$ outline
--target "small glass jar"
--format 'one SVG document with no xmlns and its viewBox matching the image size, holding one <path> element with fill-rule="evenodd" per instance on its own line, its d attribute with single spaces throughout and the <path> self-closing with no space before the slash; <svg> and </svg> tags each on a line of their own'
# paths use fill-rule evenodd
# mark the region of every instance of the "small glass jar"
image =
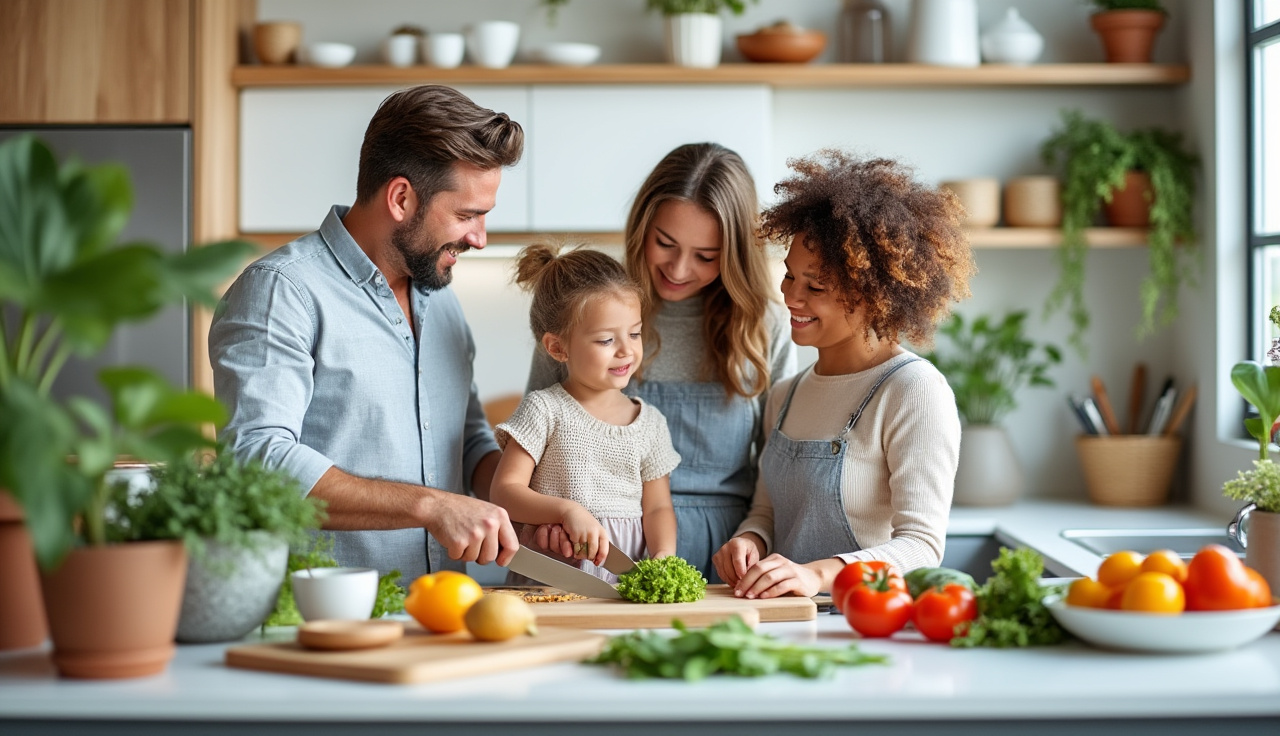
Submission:
<svg viewBox="0 0 1280 736">
<path fill-rule="evenodd" d="M 884 4 L 878 0 L 845 0 L 840 19 L 840 53 L 842 61 L 848 63 L 886 63 L 889 59 L 890 35 L 891 31 L 888 11 Z"/>
</svg>

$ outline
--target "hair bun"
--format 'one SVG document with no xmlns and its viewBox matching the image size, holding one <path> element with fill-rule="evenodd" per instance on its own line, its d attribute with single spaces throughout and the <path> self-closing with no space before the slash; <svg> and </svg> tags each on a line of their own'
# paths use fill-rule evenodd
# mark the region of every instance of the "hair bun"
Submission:
<svg viewBox="0 0 1280 736">
<path fill-rule="evenodd" d="M 546 270 L 559 256 L 560 247 L 554 247 L 546 244 L 536 243 L 527 246 L 520 251 L 516 265 L 515 282 L 522 287 L 528 289 L 535 288 L 538 280 Z"/>
</svg>

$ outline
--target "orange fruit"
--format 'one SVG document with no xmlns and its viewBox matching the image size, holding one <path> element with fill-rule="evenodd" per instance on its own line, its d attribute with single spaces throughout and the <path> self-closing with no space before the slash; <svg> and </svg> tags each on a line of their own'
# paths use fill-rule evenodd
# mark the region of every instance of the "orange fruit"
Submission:
<svg viewBox="0 0 1280 736">
<path fill-rule="evenodd" d="M 1143 561 L 1141 567 L 1141 572 L 1161 572 L 1169 575 L 1181 584 L 1186 580 L 1188 567 L 1185 561 L 1175 552 L 1165 549 L 1150 553 Z"/>
<path fill-rule="evenodd" d="M 1114 553 L 1105 558 L 1099 567 L 1096 580 L 1110 588 L 1115 588 L 1125 585 L 1140 573 L 1144 559 L 1142 555 L 1132 551 L 1125 550 Z"/>
<path fill-rule="evenodd" d="M 482 597 L 483 593 L 479 584 L 467 575 L 451 571 L 443 571 L 419 577 L 410 586 L 405 602 L 405 611 L 418 621 L 425 628 L 435 633 L 448 633 L 462 630 L 465 625 L 464 617 L 469 607 Z"/>
<path fill-rule="evenodd" d="M 1074 606 L 1094 608 L 1105 608 L 1108 600 L 1113 593 L 1110 589 L 1089 577 L 1084 577 L 1073 582 L 1067 590 L 1066 603 Z"/>
<path fill-rule="evenodd" d="M 1269 585 L 1265 578 L 1255 570 L 1246 566 L 1245 570 L 1250 582 L 1251 587 L 1254 593 L 1254 603 L 1255 607 L 1268 607 L 1273 604 L 1272 593 Z"/>
<path fill-rule="evenodd" d="M 1168 614 L 1178 614 L 1184 612 L 1186 605 L 1185 595 L 1181 585 L 1170 575 L 1160 572 L 1144 572 L 1137 575 L 1125 588 L 1121 602 L 1121 610 Z"/>
</svg>

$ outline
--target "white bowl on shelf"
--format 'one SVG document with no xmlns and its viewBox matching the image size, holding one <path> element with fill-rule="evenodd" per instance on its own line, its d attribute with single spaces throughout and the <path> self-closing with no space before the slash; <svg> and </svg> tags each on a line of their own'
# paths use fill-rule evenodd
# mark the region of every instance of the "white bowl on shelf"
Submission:
<svg viewBox="0 0 1280 736">
<path fill-rule="evenodd" d="M 1223 611 L 1192 611 L 1179 614 L 1161 614 L 1091 608 L 1069 605 L 1057 595 L 1046 598 L 1044 602 L 1051 614 L 1063 628 L 1087 643 L 1103 648 L 1156 653 L 1197 653 L 1234 649 L 1262 637 L 1280 622 L 1280 605 L 1259 608 Z"/>
<path fill-rule="evenodd" d="M 601 54 L 601 47 L 593 44 L 570 42 L 558 42 L 548 44 L 542 47 L 531 51 L 530 55 L 534 61 L 561 66 L 587 66 L 598 60 Z"/>
<path fill-rule="evenodd" d="M 334 42 L 316 42 L 306 46 L 306 60 L 312 65 L 325 68 L 338 68 L 347 66 L 352 62 L 356 54 L 356 47 L 350 44 Z"/>
</svg>

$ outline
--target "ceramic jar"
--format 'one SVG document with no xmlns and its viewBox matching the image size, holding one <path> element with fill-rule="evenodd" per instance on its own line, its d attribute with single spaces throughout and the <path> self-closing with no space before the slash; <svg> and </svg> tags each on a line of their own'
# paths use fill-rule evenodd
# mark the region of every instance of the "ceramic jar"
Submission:
<svg viewBox="0 0 1280 736">
<path fill-rule="evenodd" d="M 1004 191 L 1004 217 L 1006 225 L 1010 227 L 1032 227 L 1051 228 L 1061 225 L 1062 215 L 1060 182 L 1054 176 L 1028 176 L 1011 179 L 1006 183 Z"/>
<path fill-rule="evenodd" d="M 1012 504 L 1020 498 L 1024 492 L 1025 480 L 1021 467 L 1005 429 L 999 426 L 967 424 L 963 429 L 956 477 L 954 487 L 953 504 L 960 506 L 1003 506 Z"/>
<path fill-rule="evenodd" d="M 277 65 L 294 62 L 302 37 L 302 28 L 299 23 L 288 21 L 270 21 L 256 24 L 253 29 L 254 50 L 260 64 Z"/>
<path fill-rule="evenodd" d="M 907 41 L 906 62 L 958 67 L 977 67 L 980 62 L 976 0 L 913 0 Z"/>
<path fill-rule="evenodd" d="M 963 223 L 966 227 L 987 228 L 995 226 L 1000 218 L 1000 186 L 998 180 L 991 178 L 975 178 L 942 182 L 940 186 L 954 192 L 967 213 Z"/>
<path fill-rule="evenodd" d="M 888 10 L 879 0 L 845 0 L 840 19 L 840 53 L 842 62 L 851 63 L 884 63 L 889 61 L 889 42 L 891 31 Z"/>
<path fill-rule="evenodd" d="M 667 57 L 669 62 L 679 66 L 698 68 L 713 68 L 719 65 L 721 54 L 722 22 L 719 16 L 706 13 L 683 13 L 665 17 L 666 31 Z"/>
<path fill-rule="evenodd" d="M 401 33 L 392 35 L 383 41 L 381 50 L 384 61 L 391 66 L 400 68 L 409 67 L 417 61 L 419 42 L 419 36 L 415 34 Z"/>
<path fill-rule="evenodd" d="M 423 57 L 430 66 L 438 68 L 454 68 L 459 66 L 464 58 L 465 46 L 465 40 L 463 35 L 459 33 L 444 33 L 432 32 L 421 40 Z"/>
<path fill-rule="evenodd" d="M 508 21 L 485 21 L 474 24 L 465 31 L 467 52 L 473 63 L 484 68 L 505 68 L 510 65 L 517 51 L 521 27 L 516 23 Z"/>
<path fill-rule="evenodd" d="M 1029 65 L 1040 57 L 1044 47 L 1044 39 L 1035 29 L 1022 18 L 1016 8 L 1009 8 L 1002 19 L 988 28 L 982 35 L 980 41 L 982 57 L 985 62 L 1018 65 Z"/>
</svg>

